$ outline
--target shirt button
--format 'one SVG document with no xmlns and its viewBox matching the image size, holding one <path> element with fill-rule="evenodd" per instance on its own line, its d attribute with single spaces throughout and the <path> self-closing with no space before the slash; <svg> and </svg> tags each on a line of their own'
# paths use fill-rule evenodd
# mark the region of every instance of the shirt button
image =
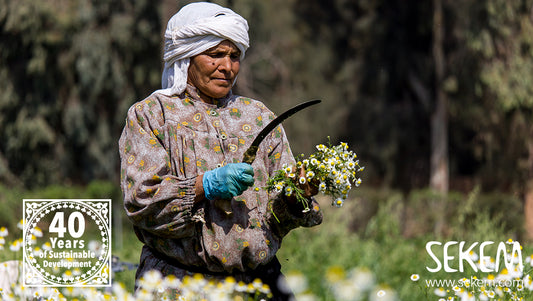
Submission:
<svg viewBox="0 0 533 301">
<path fill-rule="evenodd" d="M 213 116 L 216 116 L 217 114 L 217 112 L 215 111 L 210 111 L 209 114 Z"/>
<path fill-rule="evenodd" d="M 220 163 L 215 166 L 218 168 L 222 167 L 222 164 Z"/>
</svg>

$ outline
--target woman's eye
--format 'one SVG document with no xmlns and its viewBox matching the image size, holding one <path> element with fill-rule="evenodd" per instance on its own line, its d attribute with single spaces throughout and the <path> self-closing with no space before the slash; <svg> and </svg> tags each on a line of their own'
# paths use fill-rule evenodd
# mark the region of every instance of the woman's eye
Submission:
<svg viewBox="0 0 533 301">
<path fill-rule="evenodd" d="M 216 59 L 223 58 L 227 56 L 232 60 L 235 61 L 240 59 L 240 53 L 236 52 L 237 53 L 231 53 L 229 54 L 225 52 L 214 52 L 210 53 L 207 53 L 205 54 L 211 58 Z"/>
<path fill-rule="evenodd" d="M 226 54 L 222 53 L 215 52 L 213 53 L 208 53 L 208 57 L 209 56 L 212 58 L 220 58 L 224 56 Z"/>
</svg>

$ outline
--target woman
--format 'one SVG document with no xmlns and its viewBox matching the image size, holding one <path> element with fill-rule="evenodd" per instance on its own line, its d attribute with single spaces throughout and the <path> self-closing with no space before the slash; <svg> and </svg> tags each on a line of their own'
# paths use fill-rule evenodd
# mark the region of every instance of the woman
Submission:
<svg viewBox="0 0 533 301">
<path fill-rule="evenodd" d="M 290 196 L 269 194 L 264 189 L 268 177 L 285 165 L 295 165 L 283 127 L 278 127 L 262 142 L 255 161 L 250 165 L 241 162 L 244 152 L 258 133 L 275 116 L 261 102 L 232 94 L 231 89 L 239 72 L 240 64 L 248 47 L 248 26 L 246 20 L 229 9 L 210 3 L 193 3 L 184 7 L 169 20 L 165 36 L 163 88 L 130 108 L 119 144 L 121 159 L 121 183 L 124 196 L 124 207 L 138 237 L 144 244 L 136 277 L 138 280 L 146 271 L 157 269 L 165 275 L 172 274 L 180 278 L 188 274 L 201 273 L 210 277 L 223 278 L 231 275 L 239 281 L 251 282 L 258 277 L 269 285 L 275 297 L 280 300 L 289 298 L 277 289 L 280 265 L 275 256 L 283 238 L 290 230 L 300 226 L 313 226 L 321 223 L 322 215 L 317 204 L 311 197 L 318 191 L 303 185 L 312 210 L 303 213 L 303 206 Z"/>
</svg>

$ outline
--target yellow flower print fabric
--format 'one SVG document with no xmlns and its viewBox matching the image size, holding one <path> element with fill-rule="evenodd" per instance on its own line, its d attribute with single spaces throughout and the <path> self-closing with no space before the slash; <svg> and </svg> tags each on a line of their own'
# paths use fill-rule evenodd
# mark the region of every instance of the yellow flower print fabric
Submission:
<svg viewBox="0 0 533 301">
<path fill-rule="evenodd" d="M 284 164 L 295 164 L 282 126 L 275 129 L 260 146 L 256 159 L 253 163 L 255 184 L 241 195 L 231 200 L 194 202 L 196 178 L 207 171 L 227 164 L 241 161 L 243 154 L 261 129 L 274 118 L 274 114 L 259 101 L 231 94 L 214 105 L 204 103 L 197 96 L 196 90 L 189 86 L 180 97 L 169 97 L 159 94 L 153 94 L 146 99 L 135 104 L 129 109 L 125 126 L 119 142 L 121 162 L 121 186 L 124 196 L 124 208 L 140 240 L 147 246 L 187 266 L 198 266 L 214 272 L 252 269 L 271 260 L 279 248 L 282 239 L 291 229 L 301 226 L 309 227 L 320 223 L 323 216 L 314 200 L 312 210 L 304 214 L 293 215 L 282 197 L 269 194 L 263 189 L 269 176 Z M 274 210 L 279 222 L 273 217 L 270 209 Z"/>
</svg>

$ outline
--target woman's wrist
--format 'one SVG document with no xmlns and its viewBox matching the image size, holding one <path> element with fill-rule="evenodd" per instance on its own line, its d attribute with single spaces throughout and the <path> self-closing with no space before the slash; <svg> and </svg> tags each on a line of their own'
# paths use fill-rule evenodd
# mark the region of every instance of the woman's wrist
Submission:
<svg viewBox="0 0 533 301">
<path fill-rule="evenodd" d="M 205 199 L 205 193 L 203 187 L 203 173 L 202 175 L 198 175 L 196 178 L 195 185 L 195 194 L 194 203 L 197 203 Z"/>
</svg>

